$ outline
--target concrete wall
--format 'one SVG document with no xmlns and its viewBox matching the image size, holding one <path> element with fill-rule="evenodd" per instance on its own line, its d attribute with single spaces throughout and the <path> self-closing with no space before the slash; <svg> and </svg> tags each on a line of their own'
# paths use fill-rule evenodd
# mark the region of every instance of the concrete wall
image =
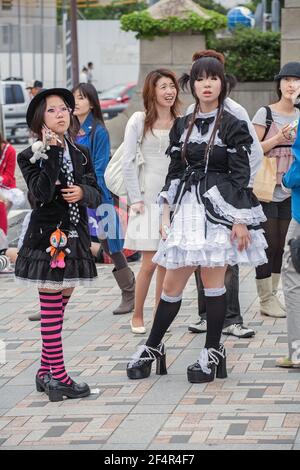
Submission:
<svg viewBox="0 0 300 470">
<path fill-rule="evenodd" d="M 177 33 L 179 34 L 172 34 L 166 37 L 159 37 L 152 40 L 141 40 L 140 49 L 140 65 L 139 84 L 142 88 L 145 77 L 151 70 L 162 67 L 172 69 L 178 77 L 184 72 L 189 72 L 191 65 L 192 54 L 197 50 L 205 49 L 206 45 L 204 35 L 196 34 Z"/>
<path fill-rule="evenodd" d="M 291 61 L 300 61 L 300 0 L 285 0 L 285 7 L 282 11 L 282 24 L 281 57 L 281 64 Z"/>
<path fill-rule="evenodd" d="M 265 106 L 278 100 L 278 98 L 275 89 L 275 82 L 246 82 L 244 83 L 238 83 L 234 90 L 231 92 L 230 97 L 238 102 L 245 107 L 249 115 L 251 119 L 256 112 L 261 106 Z"/>
<path fill-rule="evenodd" d="M 87 21 L 78 21 L 79 57 L 79 64 L 80 68 L 90 61 L 94 63 L 94 84 L 98 90 L 103 90 L 119 83 L 124 83 L 133 81 L 137 81 L 138 77 L 140 54 L 139 56 L 139 42 L 135 37 L 135 33 L 121 31 L 119 21 L 109 20 L 104 21 L 92 20 Z"/>
</svg>

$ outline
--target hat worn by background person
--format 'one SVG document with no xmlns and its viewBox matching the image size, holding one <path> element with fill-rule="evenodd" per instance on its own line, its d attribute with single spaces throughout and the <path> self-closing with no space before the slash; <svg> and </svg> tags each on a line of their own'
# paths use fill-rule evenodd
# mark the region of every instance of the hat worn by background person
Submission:
<svg viewBox="0 0 300 470">
<path fill-rule="evenodd" d="M 289 62 L 283 66 L 280 71 L 279 74 L 275 75 L 274 80 L 276 81 L 286 77 L 296 77 L 300 79 L 300 62 Z"/>
<path fill-rule="evenodd" d="M 37 80 L 33 80 L 31 84 L 26 87 L 26 89 L 39 88 L 43 88 L 43 84 L 42 81 Z"/>
</svg>

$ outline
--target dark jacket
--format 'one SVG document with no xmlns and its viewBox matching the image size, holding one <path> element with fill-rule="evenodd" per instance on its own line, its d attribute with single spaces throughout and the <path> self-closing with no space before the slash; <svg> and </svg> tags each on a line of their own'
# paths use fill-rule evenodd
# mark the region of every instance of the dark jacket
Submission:
<svg viewBox="0 0 300 470">
<path fill-rule="evenodd" d="M 20 168 L 29 190 L 36 200 L 37 208 L 33 210 L 27 231 L 24 238 L 23 246 L 30 248 L 45 250 L 49 245 L 49 239 L 51 234 L 58 227 L 68 235 L 70 227 L 68 204 L 62 197 L 61 188 L 68 188 L 64 173 L 61 171 L 63 155 L 63 148 L 51 145 L 49 152 L 47 150 L 48 160 L 39 160 L 33 164 L 29 161 L 33 154 L 30 146 L 18 155 L 17 160 Z M 96 179 L 89 155 L 88 149 L 79 145 L 75 146 L 70 144 L 69 149 L 74 169 L 73 173 L 75 182 L 74 184 L 82 188 L 84 195 L 83 199 L 79 202 L 80 220 L 76 228 L 81 243 L 86 250 L 90 247 L 90 240 L 86 207 L 97 208 L 101 202 L 101 191 L 97 184 Z M 61 184 L 55 184 L 59 180 Z"/>
</svg>

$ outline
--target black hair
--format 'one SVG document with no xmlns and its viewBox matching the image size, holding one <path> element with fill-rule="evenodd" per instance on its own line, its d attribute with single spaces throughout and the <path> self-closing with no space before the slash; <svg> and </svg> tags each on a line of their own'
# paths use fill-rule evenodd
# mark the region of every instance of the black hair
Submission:
<svg viewBox="0 0 300 470">
<path fill-rule="evenodd" d="M 200 77 L 207 76 L 219 77 L 221 81 L 221 91 L 218 100 L 218 111 L 212 134 L 205 150 L 205 161 L 207 160 L 210 148 L 214 141 L 216 133 L 218 129 L 224 107 L 224 101 L 228 94 L 228 88 L 230 92 L 233 81 L 231 77 L 229 83 L 226 77 L 223 63 L 215 57 L 209 57 L 202 57 L 198 59 L 193 63 L 190 74 L 183 74 L 179 80 L 179 82 L 183 90 L 187 89 L 189 84 L 192 95 L 195 99 L 195 105 L 194 110 L 188 124 L 188 132 L 183 146 L 182 157 L 184 162 L 186 159 L 187 144 L 195 122 L 196 116 L 200 108 L 200 103 L 195 90 L 195 82 Z"/>
<path fill-rule="evenodd" d="M 93 135 L 97 124 L 101 124 L 104 127 L 106 127 L 104 121 L 100 104 L 98 94 L 96 88 L 92 84 L 88 83 L 80 83 L 79 85 L 73 88 L 72 93 L 74 94 L 78 90 L 82 96 L 86 98 L 89 102 L 91 106 L 91 112 L 93 116 L 93 127 L 91 133 L 92 137 Z"/>
<path fill-rule="evenodd" d="M 279 99 L 280 100 L 282 96 L 282 92 L 280 88 L 280 84 L 281 80 L 282 79 L 276 81 L 276 92 Z"/>
<path fill-rule="evenodd" d="M 44 123 L 44 116 L 46 109 L 46 98 L 43 98 L 37 105 L 35 110 L 33 116 L 32 120 L 30 124 L 30 129 L 36 134 L 38 138 L 42 140 L 42 130 Z M 73 115 L 73 112 L 70 112 L 70 124 L 68 130 L 68 135 L 72 142 L 74 141 L 79 131 L 80 127 L 79 121 L 77 117 Z M 62 96 L 58 95 L 64 101 L 65 105 L 69 108 L 69 106 Z"/>
</svg>

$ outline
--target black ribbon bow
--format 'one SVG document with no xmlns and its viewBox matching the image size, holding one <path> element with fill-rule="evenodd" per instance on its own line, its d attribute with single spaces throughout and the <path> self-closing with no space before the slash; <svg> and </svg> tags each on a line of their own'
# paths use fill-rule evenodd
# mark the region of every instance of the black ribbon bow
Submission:
<svg viewBox="0 0 300 470">
<path fill-rule="evenodd" d="M 201 135 L 205 135 L 208 131 L 209 129 L 209 125 L 214 121 L 215 117 L 209 117 L 207 118 L 198 118 L 195 120 L 195 124 L 198 130 L 201 134 Z"/>
</svg>

